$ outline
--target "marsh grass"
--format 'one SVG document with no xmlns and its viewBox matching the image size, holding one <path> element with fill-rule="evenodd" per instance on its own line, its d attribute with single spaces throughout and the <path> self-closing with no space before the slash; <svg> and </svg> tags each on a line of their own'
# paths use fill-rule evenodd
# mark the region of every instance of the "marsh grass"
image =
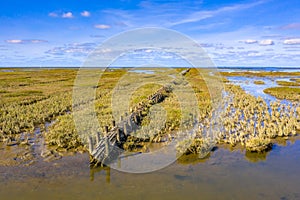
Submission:
<svg viewBox="0 0 300 200">
<path fill-rule="evenodd" d="M 255 83 L 253 84 L 260 85 L 264 85 L 266 83 L 264 81 L 258 80 L 253 82 Z"/>
<path fill-rule="evenodd" d="M 281 99 L 293 100 L 296 104 L 289 108 L 283 108 L 279 103 L 273 103 L 269 108 L 263 99 L 254 97 L 246 93 L 239 87 L 227 84 L 226 89 L 227 97 L 223 99 L 224 103 L 223 112 L 221 112 L 217 119 L 212 119 L 212 99 L 205 82 L 196 69 L 191 69 L 185 78 L 192 88 L 197 99 L 198 106 L 200 111 L 198 120 L 202 125 L 198 128 L 196 136 L 188 141 L 180 141 L 183 143 L 178 145 L 178 151 L 187 154 L 205 154 L 213 145 L 221 147 L 224 143 L 233 146 L 240 146 L 248 151 L 263 152 L 269 150 L 274 138 L 289 137 L 296 134 L 296 130 L 300 130 L 300 110 L 299 106 L 300 88 L 280 87 L 266 89 L 265 92 Z M 42 70 L 5 72 L 0 72 L 0 141 L 17 140 L 17 136 L 24 132 L 32 133 L 37 126 L 42 126 L 47 121 L 55 120 L 45 134 L 47 144 L 57 151 L 82 151 L 88 149 L 76 131 L 72 111 L 72 90 L 77 71 L 73 69 L 40 69 Z M 175 94 L 170 93 L 166 99 L 159 104 L 165 111 L 167 117 L 162 130 L 152 130 L 150 141 L 138 140 L 134 137 L 128 139 L 128 150 L 146 150 L 151 142 L 164 142 L 175 137 L 174 133 L 180 128 L 182 116 L 186 114 L 180 108 L 180 103 Z M 114 119 L 112 111 L 112 104 L 113 92 L 122 77 L 127 73 L 126 69 L 105 70 L 96 88 L 96 99 L 94 103 L 100 127 L 99 133 L 103 134 L 105 126 L 112 127 L 112 121 L 120 119 Z M 127 112 L 140 102 L 147 101 L 147 97 L 162 86 L 154 82 L 140 87 L 132 94 Z M 231 75 L 248 76 L 281 76 L 296 75 L 300 73 L 287 73 L 262 72 L 258 73 L 231 73 Z M 219 131 L 216 138 L 205 138 L 208 128 L 215 123 L 220 123 L 222 127 Z M 157 73 L 171 73 L 162 69 L 153 69 L 154 74 L 143 74 L 143 78 L 160 79 Z M 146 127 L 150 124 L 152 119 L 156 124 L 162 120 L 160 116 L 151 119 L 146 116 L 141 124 Z M 140 80 L 129 78 L 127 84 L 132 84 Z M 82 101 L 78 107 L 84 107 L 87 102 Z M 178 68 L 174 71 L 178 73 L 184 69 Z M 229 81 L 223 77 L 222 82 Z M 92 69 L 91 72 L 90 76 L 94 76 Z M 124 104 L 121 98 L 119 103 Z M 266 126 L 257 126 L 261 123 Z M 83 119 L 82 123 L 88 123 Z M 208 73 L 204 69 L 203 73 Z M 176 75 L 173 71 L 171 75 Z M 268 113 L 271 108 L 272 113 Z"/>
<path fill-rule="evenodd" d="M 273 96 L 274 96 L 279 99 L 285 99 L 293 101 L 299 102 L 300 96 L 300 88 L 282 87 L 271 87 L 273 88 L 268 88 L 264 90 L 264 92 Z"/>
<path fill-rule="evenodd" d="M 4 92 L 0 92 L 0 105 L 16 103 L 22 104 L 23 102 L 39 100 L 45 97 L 49 97 L 72 91 L 73 83 L 76 76 L 77 71 L 74 69 L 38 69 L 34 68 L 29 70 L 24 71 L 21 69 L 16 69 L 12 72 L 0 72 L 0 91 L 6 91 Z"/>
<path fill-rule="evenodd" d="M 300 86 L 300 83 L 287 81 L 278 81 L 280 80 L 276 81 L 277 84 L 281 86 Z"/>
<path fill-rule="evenodd" d="M 20 97 L 35 96 L 44 96 L 42 91 L 30 90 L 25 90 L 27 91 L 23 90 L 25 91 L 20 91 L 12 93 L 6 94 L 5 97 Z"/>
<path fill-rule="evenodd" d="M 295 82 L 300 83 L 300 78 L 291 78 L 290 81 L 294 81 Z"/>
<path fill-rule="evenodd" d="M 0 140 L 7 141 L 16 140 L 19 134 L 25 132 L 33 132 L 35 127 L 42 125 L 47 121 L 54 120 L 56 116 L 64 114 L 66 111 L 70 110 L 71 104 L 72 78 L 74 80 L 77 71 L 73 69 L 53 69 L 49 70 L 45 69 L 32 69 L 28 71 L 24 71 L 21 69 L 15 69 L 11 72 L 0 72 L 0 90 L 4 92 L 0 92 Z M 61 77 L 68 77 L 68 81 L 61 81 Z M 44 84 L 46 80 L 51 80 L 51 84 Z M 68 87 L 61 87 L 68 84 Z"/>
<path fill-rule="evenodd" d="M 214 139 L 216 147 L 223 144 L 228 144 L 233 147 L 240 146 L 250 152 L 264 152 L 270 150 L 274 141 L 275 142 L 274 138 L 287 138 L 294 137 L 300 129 L 300 114 L 299 99 L 292 104 L 288 105 L 280 104 L 280 102 L 273 102 L 269 105 L 260 97 L 256 98 L 242 90 L 239 86 L 231 85 L 226 86 L 227 95 L 223 100 L 224 107 L 216 120 L 212 118 L 207 118 L 203 121 L 200 120 L 200 125 L 196 131 L 196 135 L 193 141 L 197 141 L 197 138 L 206 139 L 205 134 L 207 128 L 215 124 L 220 124 L 214 131 Z M 197 148 L 201 148 L 202 144 L 198 142 L 194 142 L 191 146 L 192 150 L 188 148 L 187 153 L 192 153 L 197 152 Z M 187 148 L 183 145 L 178 145 L 176 149 L 180 152 Z"/>
</svg>

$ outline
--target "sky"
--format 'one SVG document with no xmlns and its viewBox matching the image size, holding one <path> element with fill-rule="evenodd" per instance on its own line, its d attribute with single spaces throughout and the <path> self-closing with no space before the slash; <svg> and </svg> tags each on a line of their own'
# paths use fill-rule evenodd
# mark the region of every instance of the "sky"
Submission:
<svg viewBox="0 0 300 200">
<path fill-rule="evenodd" d="M 241 1 L 227 0 L 206 0 L 188 1 L 172 0 L 168 1 L 162 0 L 142 1 L 128 0 L 114 1 L 96 0 L 53 0 L 49 1 L 33 0 L 0 0 L 0 67 L 80 67 L 95 48 L 117 34 L 137 28 L 156 27 L 170 29 L 186 35 L 201 46 L 216 66 L 261 66 L 300 67 L 300 5 L 299 0 L 245 0 Z"/>
</svg>

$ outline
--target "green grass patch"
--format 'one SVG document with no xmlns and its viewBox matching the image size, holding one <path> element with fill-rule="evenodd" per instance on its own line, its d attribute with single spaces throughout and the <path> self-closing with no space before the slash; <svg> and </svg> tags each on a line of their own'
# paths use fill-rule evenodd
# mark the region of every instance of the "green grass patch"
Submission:
<svg viewBox="0 0 300 200">
<path fill-rule="evenodd" d="M 4 95 L 7 97 L 19 97 L 34 96 L 42 96 L 43 94 L 43 92 L 41 91 L 29 90 L 27 91 L 23 91 L 11 93 Z"/>
<path fill-rule="evenodd" d="M 271 87 L 273 88 L 268 88 L 264 90 L 264 92 L 273 96 L 274 96 L 279 99 L 285 99 L 295 101 L 299 101 L 300 97 L 300 88 L 282 87 Z"/>
<path fill-rule="evenodd" d="M 266 83 L 264 81 L 258 80 L 259 81 L 254 81 L 254 84 L 259 85 L 264 85 Z"/>
<path fill-rule="evenodd" d="M 287 81 L 276 81 L 277 84 L 281 86 L 300 86 L 300 83 Z"/>
<path fill-rule="evenodd" d="M 294 81 L 295 82 L 300 83 L 300 78 L 291 78 L 290 81 Z"/>
</svg>

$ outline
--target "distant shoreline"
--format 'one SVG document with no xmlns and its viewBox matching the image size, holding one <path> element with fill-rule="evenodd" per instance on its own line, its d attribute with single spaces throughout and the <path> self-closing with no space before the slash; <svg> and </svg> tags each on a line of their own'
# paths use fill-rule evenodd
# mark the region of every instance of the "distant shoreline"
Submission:
<svg viewBox="0 0 300 200">
<path fill-rule="evenodd" d="M 216 66 L 216 68 L 221 69 L 233 69 L 252 70 L 267 70 L 290 69 L 300 69 L 300 66 L 279 67 L 273 67 L 267 66 L 269 67 L 259 66 L 252 67 L 238 66 Z M 17 66 L 11 67 L 6 67 L 0 66 L 0 69 L 20 69 L 24 68 L 33 69 L 70 69 L 89 68 L 107 68 L 105 67 L 74 67 L 76 66 L 71 67 L 67 66 L 63 67 L 55 66 L 47 66 L 39 67 L 35 66 L 25 67 L 27 66 L 21 67 Z M 146 67 L 139 67 L 117 66 L 113 66 L 108 68 L 123 68 L 121 69 L 128 68 L 148 68 Z M 174 68 L 183 68 L 186 66 L 179 66 L 177 67 L 171 67 Z M 206 68 L 204 67 L 199 67 L 202 68 Z M 151 68 L 153 68 L 152 66 Z M 158 68 L 160 68 L 159 66 Z"/>
</svg>

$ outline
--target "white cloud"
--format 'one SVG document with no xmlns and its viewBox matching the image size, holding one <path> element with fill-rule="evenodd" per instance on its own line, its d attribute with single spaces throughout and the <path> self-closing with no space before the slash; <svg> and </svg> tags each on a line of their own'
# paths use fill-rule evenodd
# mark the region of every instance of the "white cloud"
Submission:
<svg viewBox="0 0 300 200">
<path fill-rule="evenodd" d="M 42 43 L 47 42 L 49 41 L 36 39 L 27 40 L 13 39 L 9 40 L 5 40 L 6 43 L 17 44 L 33 43 Z"/>
<path fill-rule="evenodd" d="M 108 53 L 112 52 L 112 49 L 108 48 L 104 49 L 101 49 L 101 52 L 104 53 Z M 99 52 L 99 51 L 98 50 L 98 52 Z"/>
<path fill-rule="evenodd" d="M 52 12 L 48 14 L 48 16 L 53 17 L 58 17 L 58 14 L 54 12 Z"/>
<path fill-rule="evenodd" d="M 300 29 L 300 23 L 292 23 L 281 27 L 281 29 L 285 30 L 292 29 Z"/>
<path fill-rule="evenodd" d="M 66 12 L 68 13 L 64 13 L 62 14 L 62 18 L 73 18 L 74 17 L 72 13 L 73 12 Z"/>
<path fill-rule="evenodd" d="M 45 52 L 45 53 L 53 55 L 57 55 L 57 56 L 61 55 L 65 55 L 67 54 L 75 56 L 85 56 L 92 52 L 95 49 L 96 45 L 95 43 L 74 43 L 72 44 L 67 44 L 63 46 L 59 47 L 56 47 Z"/>
<path fill-rule="evenodd" d="M 290 39 L 284 40 L 284 42 L 283 43 L 287 45 L 296 45 L 300 44 L 300 38 L 295 38 L 297 39 Z"/>
<path fill-rule="evenodd" d="M 74 16 L 72 12 L 63 12 L 65 13 L 57 12 L 50 12 L 48 15 L 48 16 L 53 17 L 57 18 L 55 17 L 68 18 L 73 18 Z"/>
<path fill-rule="evenodd" d="M 84 11 L 80 13 L 82 15 L 80 16 L 86 17 L 90 17 L 91 16 L 90 12 L 86 11 Z"/>
<path fill-rule="evenodd" d="M 256 40 L 250 39 L 246 39 L 248 40 L 242 41 L 246 44 L 254 44 L 259 42 Z"/>
<path fill-rule="evenodd" d="M 188 23 L 201 21 L 205 19 L 211 18 L 224 13 L 230 12 L 239 11 L 243 10 L 248 9 L 266 2 L 265 0 L 260 0 L 262 1 L 257 1 L 253 3 L 245 4 L 238 4 L 231 6 L 227 6 L 214 10 L 198 11 L 191 14 L 186 18 L 172 23 L 171 26 L 183 24 Z"/>
<path fill-rule="evenodd" d="M 29 40 L 29 42 L 34 43 L 40 43 L 49 42 L 45 40 L 33 39 L 34 40 Z"/>
<path fill-rule="evenodd" d="M 23 41 L 18 39 L 13 39 L 11 40 L 6 40 L 7 43 L 18 44 L 23 43 Z"/>
<path fill-rule="evenodd" d="M 259 45 L 263 46 L 274 45 L 274 41 L 269 39 L 267 40 L 263 40 L 259 42 Z"/>
<path fill-rule="evenodd" d="M 107 29 L 111 28 L 111 26 L 103 24 L 98 24 L 94 26 L 95 28 L 100 29 Z"/>
</svg>

